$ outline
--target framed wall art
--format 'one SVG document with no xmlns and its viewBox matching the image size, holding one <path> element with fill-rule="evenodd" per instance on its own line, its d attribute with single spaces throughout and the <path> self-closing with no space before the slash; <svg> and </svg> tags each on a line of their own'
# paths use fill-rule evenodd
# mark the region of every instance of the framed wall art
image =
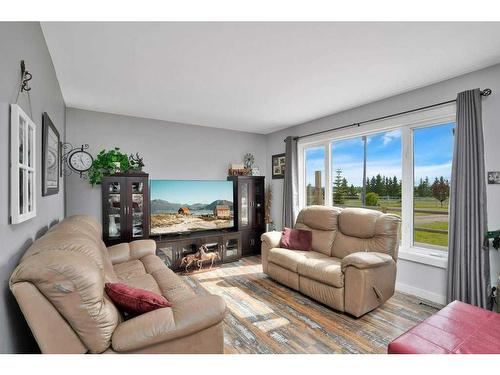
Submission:
<svg viewBox="0 0 500 375">
<path fill-rule="evenodd" d="M 11 223 L 15 224 L 23 222 L 36 216 L 36 200 L 37 182 L 36 167 L 37 163 L 36 154 L 36 125 L 26 113 L 16 104 L 11 104 L 11 140 L 10 144 L 11 158 L 10 178 Z"/>
<path fill-rule="evenodd" d="M 59 192 L 59 177 L 60 161 L 61 157 L 60 152 L 60 136 L 57 129 L 46 112 L 44 112 L 42 118 L 42 196 L 46 196 L 56 194 Z"/>
<path fill-rule="evenodd" d="M 285 164 L 286 160 L 284 152 L 283 154 L 280 154 L 272 155 L 272 178 L 275 179 L 282 179 L 284 178 L 285 170 Z"/>
<path fill-rule="evenodd" d="M 500 171 L 489 171 L 488 174 L 488 184 L 500 184 Z"/>
</svg>

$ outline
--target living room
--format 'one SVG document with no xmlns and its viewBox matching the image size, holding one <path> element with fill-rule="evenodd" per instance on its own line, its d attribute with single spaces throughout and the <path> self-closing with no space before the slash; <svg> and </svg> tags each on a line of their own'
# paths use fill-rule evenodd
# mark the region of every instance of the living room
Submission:
<svg viewBox="0 0 500 375">
<path fill-rule="evenodd" d="M 241 17 L 186 18 L 166 20 L 135 18 L 76 17 L 62 11 L 56 21 L 35 7 L 29 22 L 15 15 L 0 21 L 0 116 L 3 153 L 0 232 L 3 245 L 1 256 L 0 354 L 44 353 L 49 354 L 389 354 L 384 361 L 398 361 L 402 367 L 415 360 L 391 354 L 496 354 L 500 354 L 500 213 L 500 151 L 498 147 L 500 107 L 500 24 L 486 15 L 468 21 L 463 15 L 430 23 L 424 15 L 413 23 L 400 13 L 390 22 L 343 22 L 343 19 L 272 18 L 262 22 L 241 22 Z"/>
</svg>

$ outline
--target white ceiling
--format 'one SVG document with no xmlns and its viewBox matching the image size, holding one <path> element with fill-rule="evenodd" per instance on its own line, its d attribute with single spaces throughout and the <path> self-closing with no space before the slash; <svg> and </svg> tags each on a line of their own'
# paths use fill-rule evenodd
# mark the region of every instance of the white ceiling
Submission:
<svg viewBox="0 0 500 375">
<path fill-rule="evenodd" d="M 170 23 L 59 23 L 43 22 L 42 27 L 67 106 L 104 112 L 260 133 L 267 133 L 433 83 L 500 62 L 500 23 Z"/>
</svg>

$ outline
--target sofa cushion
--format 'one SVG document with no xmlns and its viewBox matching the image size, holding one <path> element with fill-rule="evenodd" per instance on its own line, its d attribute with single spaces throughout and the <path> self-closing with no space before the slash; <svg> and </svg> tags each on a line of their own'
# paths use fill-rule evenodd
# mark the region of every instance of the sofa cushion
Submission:
<svg viewBox="0 0 500 375">
<path fill-rule="evenodd" d="M 154 278 L 157 283 L 162 295 L 166 297 L 170 302 L 175 303 L 194 297 L 196 295 L 193 289 L 187 285 L 184 281 L 169 268 L 165 267 L 164 269 L 156 271 L 151 274 Z"/>
<path fill-rule="evenodd" d="M 341 288 L 344 286 L 344 280 L 343 273 L 341 269 L 341 260 L 333 257 L 327 257 L 323 258 L 309 258 L 300 260 L 298 264 L 298 274 L 334 287 Z"/>
<path fill-rule="evenodd" d="M 152 275 L 148 274 L 144 274 L 144 275 L 131 278 L 122 281 L 123 283 L 132 287 L 147 290 L 154 293 L 162 295 L 162 292 L 156 280 Z"/>
<path fill-rule="evenodd" d="M 339 228 L 342 233 L 349 236 L 365 239 L 373 237 L 375 234 L 375 228 L 377 219 L 382 213 L 378 211 L 368 209 L 356 208 L 345 208 L 340 214 L 338 219 L 339 223 Z"/>
<path fill-rule="evenodd" d="M 340 220 L 341 224 L 341 228 L 336 235 L 332 251 L 332 255 L 341 259 L 348 255 L 356 252 L 373 251 L 388 254 L 395 260 L 397 259 L 397 251 L 399 243 L 399 224 L 401 220 L 397 215 L 378 213 L 373 229 L 364 229 L 360 228 L 356 229 L 348 228 L 347 232 L 352 234 L 357 232 L 361 237 L 346 234 L 344 226 L 347 226 L 346 221 L 343 216 Z M 356 224 L 355 217 L 349 213 L 347 222 L 354 227 Z M 364 223 L 369 221 L 369 215 L 365 216 L 361 216 L 365 218 L 360 220 Z M 373 236 L 366 238 L 367 233 L 373 231 Z M 363 211 L 368 211 L 363 209 L 357 209 Z"/>
<path fill-rule="evenodd" d="M 342 209 L 337 207 L 312 205 L 305 208 L 300 211 L 297 217 L 296 223 L 303 224 L 312 229 L 316 229 L 320 230 L 327 231 L 337 230 L 337 220 L 338 216 Z"/>
<path fill-rule="evenodd" d="M 143 275 L 147 273 L 143 263 L 139 260 L 133 260 L 122 263 L 118 263 L 113 266 L 115 272 L 117 276 L 120 280 L 124 280 L 132 278 Z"/>
<path fill-rule="evenodd" d="M 309 206 L 300 211 L 295 224 L 294 228 L 298 229 L 309 230 L 312 232 L 312 250 L 318 252 L 322 253 L 328 256 L 332 256 L 332 247 L 338 228 L 337 219 L 338 221 L 338 216 L 342 209 L 337 207 L 317 206 Z"/>
<path fill-rule="evenodd" d="M 319 252 L 325 255 L 330 256 L 332 255 L 332 248 L 337 231 L 331 231 L 312 229 L 304 224 L 299 223 L 295 225 L 295 229 L 310 230 L 312 233 L 312 238 L 311 249 L 314 251 Z"/>
<path fill-rule="evenodd" d="M 302 261 L 307 259 L 311 259 L 328 258 L 327 256 L 321 253 L 313 251 L 307 251 L 293 250 L 281 248 L 274 248 L 269 250 L 268 261 L 278 265 L 284 268 L 293 272 L 298 272 L 298 264 Z"/>
<path fill-rule="evenodd" d="M 105 283 L 105 289 L 106 293 L 113 302 L 117 305 L 120 310 L 134 315 L 138 315 L 166 307 L 171 307 L 172 305 L 166 298 L 162 296 L 147 290 L 132 287 L 122 283 Z"/>
<path fill-rule="evenodd" d="M 140 259 L 147 273 L 152 273 L 165 268 L 165 264 L 158 256 L 154 255 L 149 255 L 145 256 Z"/>
<path fill-rule="evenodd" d="M 312 240 L 312 232 L 309 230 L 296 229 L 284 228 L 281 239 L 280 247 L 289 249 L 309 251 L 311 250 Z"/>
</svg>

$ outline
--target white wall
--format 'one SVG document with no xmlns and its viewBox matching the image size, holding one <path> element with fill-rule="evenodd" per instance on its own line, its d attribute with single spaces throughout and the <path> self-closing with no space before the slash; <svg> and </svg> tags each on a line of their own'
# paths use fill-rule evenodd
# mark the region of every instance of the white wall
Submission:
<svg viewBox="0 0 500 375">
<path fill-rule="evenodd" d="M 493 90 L 493 94 L 483 100 L 483 120 L 486 156 L 486 171 L 500 171 L 500 148 L 498 144 L 500 137 L 500 64 L 491 67 L 432 85 L 325 117 L 292 127 L 270 134 L 267 139 L 267 173 L 268 181 L 272 181 L 275 196 L 272 214 L 274 221 L 281 227 L 282 198 L 283 180 L 271 180 L 271 155 L 284 152 L 285 146 L 283 141 L 286 136 L 293 135 L 298 136 L 366 120 L 376 117 L 436 103 L 456 98 L 458 92 L 475 88 L 489 88 Z M 398 265 L 398 288 L 438 302 L 442 302 L 446 293 L 446 269 L 422 264 L 406 260 L 399 260 Z M 500 229 L 500 185 L 488 185 L 487 189 L 488 201 L 488 223 L 491 230 Z M 497 279 L 500 272 L 500 254 L 495 250 L 490 251 L 492 281 Z M 362 84 L 358 82 L 352 86 L 354 90 L 362 89 Z M 347 91 L 345 95 L 351 94 Z"/>
<path fill-rule="evenodd" d="M 13 296 L 8 288 L 8 281 L 13 269 L 18 263 L 21 256 L 34 239 L 41 235 L 51 223 L 62 218 L 64 214 L 64 189 L 62 185 L 59 194 L 42 197 L 41 188 L 42 112 L 47 112 L 58 130 L 63 141 L 65 134 L 65 106 L 53 66 L 39 23 L 31 22 L 16 23 L 0 22 L 0 29 L 0 188 L 0 239 L 1 243 L 0 260 L 0 353 L 9 353 L 30 352 L 38 350 L 35 342 Z M 33 113 L 32 119 L 37 127 L 36 145 L 37 153 L 37 216 L 23 223 L 14 225 L 9 225 L 9 136 L 10 112 L 9 103 L 15 102 L 20 76 L 20 62 L 24 58 L 28 69 L 33 76 L 30 85 L 32 89 L 30 93 Z M 25 101 L 21 99 L 20 104 L 26 113 L 30 113 Z"/>
<path fill-rule="evenodd" d="M 149 173 L 151 179 L 226 179 L 228 164 L 232 162 L 242 162 L 243 155 L 248 152 L 254 154 L 256 165 L 260 167 L 263 176 L 266 171 L 266 137 L 262 135 L 205 127 L 139 118 L 68 108 L 66 113 L 67 117 L 67 140 L 75 146 L 88 143 L 91 154 L 95 156 L 100 150 L 120 147 L 121 152 L 138 153 L 144 157 L 145 166 L 144 171 Z M 88 181 L 80 179 L 77 175 L 71 175 L 66 178 L 67 186 L 67 215 L 80 214 L 89 214 L 101 220 L 101 198 L 99 186 L 92 188 Z"/>
</svg>

